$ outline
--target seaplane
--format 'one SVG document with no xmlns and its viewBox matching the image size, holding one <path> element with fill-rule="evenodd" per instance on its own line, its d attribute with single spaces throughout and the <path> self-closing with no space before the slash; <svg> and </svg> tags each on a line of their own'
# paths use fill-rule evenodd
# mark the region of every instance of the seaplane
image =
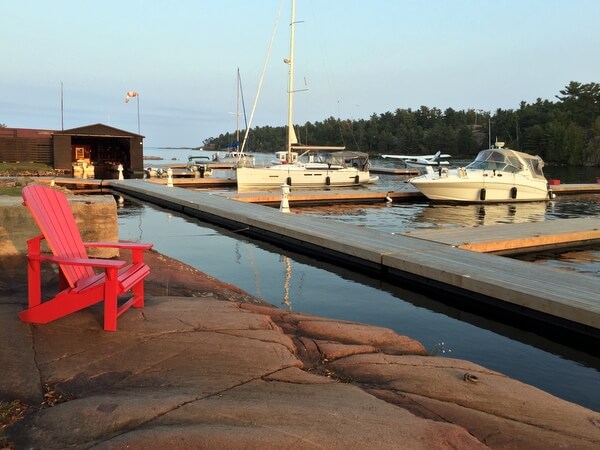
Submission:
<svg viewBox="0 0 600 450">
<path fill-rule="evenodd" d="M 382 158 L 399 159 L 403 161 L 407 168 L 419 169 L 428 172 L 432 172 L 434 167 L 444 166 L 448 166 L 449 162 L 444 158 L 450 158 L 451 155 L 442 153 L 439 151 L 432 155 L 420 155 L 416 156 L 404 155 L 382 155 Z"/>
</svg>

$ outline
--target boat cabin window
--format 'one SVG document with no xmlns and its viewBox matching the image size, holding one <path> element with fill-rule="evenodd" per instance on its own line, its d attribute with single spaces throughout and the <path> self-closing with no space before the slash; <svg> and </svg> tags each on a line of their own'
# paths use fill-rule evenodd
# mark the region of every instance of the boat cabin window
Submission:
<svg viewBox="0 0 600 450">
<path fill-rule="evenodd" d="M 543 161 L 539 158 L 527 158 L 525 161 L 531 172 L 535 177 L 540 178 L 545 178 L 544 174 L 543 173 Z"/>
<path fill-rule="evenodd" d="M 515 173 L 522 170 L 522 166 L 518 159 L 507 155 L 493 149 L 481 151 L 473 162 L 466 166 L 467 169 L 492 170 Z"/>
<path fill-rule="evenodd" d="M 280 151 L 276 152 L 276 157 L 279 162 L 283 164 L 290 163 L 297 163 L 298 161 L 298 153 L 296 152 L 290 152 L 290 155 L 291 161 L 288 161 L 288 152 L 286 151 Z"/>
</svg>

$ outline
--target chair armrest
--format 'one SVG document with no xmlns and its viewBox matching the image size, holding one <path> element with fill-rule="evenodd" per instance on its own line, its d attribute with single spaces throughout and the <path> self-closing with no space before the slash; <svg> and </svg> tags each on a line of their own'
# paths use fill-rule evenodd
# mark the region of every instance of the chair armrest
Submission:
<svg viewBox="0 0 600 450">
<path fill-rule="evenodd" d="M 58 264 L 78 266 L 88 266 L 102 268 L 114 268 L 118 269 L 123 267 L 127 264 L 126 261 L 118 260 L 101 259 L 91 258 L 90 259 L 84 258 L 75 258 L 61 257 L 50 255 L 36 255 L 28 257 L 31 259 L 35 259 L 35 260 L 52 262 Z"/>
<path fill-rule="evenodd" d="M 153 244 L 138 243 L 128 242 L 84 242 L 83 245 L 87 248 L 112 248 L 129 249 L 133 250 L 136 249 L 147 250 L 152 248 Z"/>
</svg>

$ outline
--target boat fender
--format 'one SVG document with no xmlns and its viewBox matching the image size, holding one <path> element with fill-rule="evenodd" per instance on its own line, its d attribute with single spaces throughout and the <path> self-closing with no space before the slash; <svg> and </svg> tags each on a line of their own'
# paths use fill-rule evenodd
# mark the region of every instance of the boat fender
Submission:
<svg viewBox="0 0 600 450">
<path fill-rule="evenodd" d="M 517 189 L 516 187 L 512 187 L 510 191 L 510 198 L 512 199 L 516 199 L 517 197 Z"/>
<path fill-rule="evenodd" d="M 355 184 L 359 184 L 359 175 L 356 175 L 354 179 Z"/>
<path fill-rule="evenodd" d="M 292 181 L 291 177 L 287 177 L 286 182 L 287 185 L 290 186 L 292 185 Z"/>
<path fill-rule="evenodd" d="M 480 190 L 480 194 L 479 197 L 481 201 L 484 201 L 486 198 L 486 190 L 487 189 L 483 188 Z"/>
<path fill-rule="evenodd" d="M 328 187 L 331 183 L 331 180 L 329 176 L 327 176 L 325 180 L 325 183 Z"/>
</svg>

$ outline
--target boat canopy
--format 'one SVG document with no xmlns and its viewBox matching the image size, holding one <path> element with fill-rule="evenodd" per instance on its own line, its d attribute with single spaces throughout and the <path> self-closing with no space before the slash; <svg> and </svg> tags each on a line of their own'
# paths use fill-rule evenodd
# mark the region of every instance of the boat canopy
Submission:
<svg viewBox="0 0 600 450">
<path fill-rule="evenodd" d="M 346 166 L 351 166 L 359 168 L 361 170 L 367 170 L 369 167 L 369 157 L 368 153 L 352 151 L 342 151 L 338 152 L 330 153 L 331 164 L 336 164 Z"/>
<path fill-rule="evenodd" d="M 532 174 L 537 178 L 544 178 L 542 169 L 544 165 L 543 160 L 538 156 L 534 156 L 524 153 L 508 149 L 493 148 L 480 151 L 474 161 L 465 167 L 468 169 L 491 170 L 513 173 L 521 172 L 527 167 Z"/>
</svg>

